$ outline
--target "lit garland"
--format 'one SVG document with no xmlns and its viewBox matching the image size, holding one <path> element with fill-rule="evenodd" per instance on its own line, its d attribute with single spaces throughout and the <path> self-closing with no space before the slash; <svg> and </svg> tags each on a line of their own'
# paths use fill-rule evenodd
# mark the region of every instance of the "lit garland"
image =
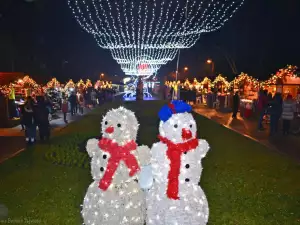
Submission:
<svg viewBox="0 0 300 225">
<path fill-rule="evenodd" d="M 67 90 L 72 88 L 73 90 L 75 88 L 75 84 L 71 78 L 67 83 L 64 88 L 65 91 L 67 91 Z"/>
<path fill-rule="evenodd" d="M 258 90 L 261 86 L 261 82 L 257 81 L 259 80 L 252 77 L 247 74 L 242 72 L 238 77 L 237 77 L 230 83 L 231 87 L 235 88 L 239 88 L 243 85 L 247 84 L 252 86 L 254 88 L 252 89 Z"/>
<path fill-rule="evenodd" d="M 110 50 L 113 57 L 121 66 L 122 70 L 128 75 L 153 75 L 161 66 L 174 59 L 178 49 L 191 48 L 200 37 L 201 33 L 211 32 L 220 29 L 233 15 L 245 0 L 226 0 L 222 1 L 208 0 L 203 1 L 197 0 L 189 0 L 183 1 L 173 0 L 169 0 L 167 4 L 165 0 L 156 0 L 150 1 L 140 0 L 136 1 L 132 0 L 107 0 L 99 1 L 93 0 L 89 1 L 83 0 L 68 0 L 68 3 L 77 21 L 83 29 L 94 37 L 100 47 Z M 140 70 L 141 65 L 149 65 L 146 69 Z"/>
<path fill-rule="evenodd" d="M 135 180 L 138 176 L 139 172 L 143 167 L 150 163 L 150 149 L 146 146 L 137 147 L 136 143 L 136 139 L 139 125 L 134 113 L 122 107 L 111 110 L 106 114 L 101 123 L 102 129 L 102 139 L 99 141 L 95 139 L 89 140 L 86 148 L 88 153 L 91 158 L 91 174 L 94 180 L 87 190 L 82 207 L 82 215 L 85 225 L 143 225 L 145 220 L 146 214 L 145 199 L 144 194 Z M 127 162 L 125 163 L 120 163 L 120 160 Z M 120 155 L 121 151 L 125 154 Z"/>
<path fill-rule="evenodd" d="M 287 78 L 285 77 L 289 77 L 296 78 L 300 76 L 297 73 L 298 67 L 296 66 L 289 65 L 284 68 L 279 70 L 276 74 L 271 76 L 268 80 L 262 83 L 263 88 L 264 87 L 268 87 L 272 85 L 276 85 L 279 82 L 283 83 L 283 81 Z"/>
<path fill-rule="evenodd" d="M 112 89 L 112 82 L 99 80 L 95 83 L 94 88 L 96 89 L 100 88 L 105 89 Z"/>
<path fill-rule="evenodd" d="M 25 90 L 25 94 L 26 98 L 28 94 L 27 92 L 29 89 L 39 94 L 41 94 L 43 91 L 41 86 L 37 84 L 34 80 L 27 75 L 23 77 L 25 78 L 19 79 L 13 83 L 12 83 L 9 85 L 5 85 L 1 87 L 0 86 L 0 90 L 2 94 L 7 96 L 11 91 L 11 89 L 10 85 L 13 85 L 15 89 L 16 88 L 19 88 L 23 90 Z"/>
<path fill-rule="evenodd" d="M 221 87 L 222 91 L 227 92 L 230 86 L 230 83 L 226 80 L 228 79 L 224 77 L 220 74 L 219 74 L 212 83 L 211 86 L 213 88 L 217 88 Z"/>
<path fill-rule="evenodd" d="M 85 87 L 88 88 L 92 87 L 93 86 L 91 80 L 87 79 L 86 82 Z"/>
<path fill-rule="evenodd" d="M 170 224 L 187 225 L 204 225 L 208 222 L 209 211 L 207 199 L 202 189 L 198 184 L 202 171 L 201 159 L 205 157 L 209 149 L 209 145 L 205 140 L 197 139 L 197 125 L 191 113 L 191 107 L 185 103 L 174 101 L 172 103 L 162 108 L 159 114 L 161 120 L 159 126 L 159 136 L 160 142 L 154 144 L 151 150 L 151 160 L 152 172 L 154 180 L 153 184 L 147 194 L 146 200 L 147 206 L 147 224 L 160 225 Z"/>
<path fill-rule="evenodd" d="M 76 86 L 80 89 L 85 89 L 86 87 L 86 86 L 83 80 L 81 78 L 80 81 L 77 82 Z"/>
<path fill-rule="evenodd" d="M 46 88 L 59 88 L 60 87 L 60 83 L 56 78 L 52 78 L 51 81 L 48 82 L 46 86 L 48 87 Z"/>
</svg>

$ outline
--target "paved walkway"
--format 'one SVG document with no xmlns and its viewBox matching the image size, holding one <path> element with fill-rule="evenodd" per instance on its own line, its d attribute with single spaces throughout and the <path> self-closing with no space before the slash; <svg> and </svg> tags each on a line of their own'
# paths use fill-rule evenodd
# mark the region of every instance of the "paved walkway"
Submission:
<svg viewBox="0 0 300 225">
<path fill-rule="evenodd" d="M 269 137 L 268 124 L 264 124 L 264 128 L 268 128 L 264 131 L 257 131 L 257 121 L 253 119 L 244 119 L 238 116 L 237 119 L 232 119 L 232 113 L 226 113 L 220 112 L 214 109 L 210 109 L 203 106 L 198 106 L 194 108 L 195 112 L 204 116 L 214 121 L 247 137 L 259 142 L 264 145 L 271 149 L 287 155 L 295 159 L 300 162 L 300 136 L 293 136 L 295 135 L 285 136 L 279 134 L 273 137 Z"/>
<path fill-rule="evenodd" d="M 24 136 L 24 131 L 21 131 L 21 125 L 20 125 L 13 128 L 0 128 L 0 163 L 16 155 L 25 150 L 26 146 L 26 144 Z M 62 113 L 59 113 L 58 116 L 60 118 L 50 121 L 51 129 L 51 133 L 56 132 L 62 129 L 68 125 L 63 121 L 63 117 Z M 72 117 L 69 113 L 67 117 L 69 123 L 71 123 L 83 117 L 80 114 Z M 84 114 L 87 114 L 86 113 L 91 110 L 87 109 L 86 109 Z"/>
</svg>

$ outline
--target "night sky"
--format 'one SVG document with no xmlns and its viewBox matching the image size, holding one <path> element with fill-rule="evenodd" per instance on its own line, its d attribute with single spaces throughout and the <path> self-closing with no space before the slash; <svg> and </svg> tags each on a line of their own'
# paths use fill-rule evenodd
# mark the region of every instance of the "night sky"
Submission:
<svg viewBox="0 0 300 225">
<path fill-rule="evenodd" d="M 109 52 L 98 47 L 93 37 L 80 28 L 67 5 L 67 0 L 36 0 L 32 2 L 21 0 L 0 0 L 0 71 L 11 71 L 13 67 L 15 71 L 23 71 L 30 74 L 38 81 L 44 81 L 53 76 L 63 81 L 70 78 L 76 80 L 82 78 L 98 79 L 100 73 L 104 73 L 110 76 L 124 76 L 119 66 L 112 58 Z M 265 79 L 272 73 L 288 64 L 300 65 L 300 13 L 300 0 L 245 0 L 245 3 L 230 21 L 220 30 L 213 33 L 204 34 L 193 48 L 182 51 L 180 63 L 180 67 L 189 66 L 189 71 L 186 75 L 190 77 L 202 77 L 209 74 L 209 68 L 205 63 L 208 58 L 214 59 L 216 73 L 221 73 L 232 79 L 234 75 L 226 59 L 228 57 L 235 61 L 238 73 L 245 72 L 255 77 Z M 176 70 L 176 59 L 159 70 L 158 75 L 162 77 Z"/>
</svg>

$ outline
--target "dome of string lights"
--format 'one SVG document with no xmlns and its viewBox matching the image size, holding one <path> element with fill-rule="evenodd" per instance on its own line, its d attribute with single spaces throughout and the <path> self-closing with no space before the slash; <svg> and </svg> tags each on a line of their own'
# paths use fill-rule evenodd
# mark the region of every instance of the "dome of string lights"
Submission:
<svg viewBox="0 0 300 225">
<path fill-rule="evenodd" d="M 167 0 L 68 0 L 68 3 L 77 21 L 83 29 L 94 37 L 99 46 L 105 49 L 109 49 L 113 57 L 127 75 L 153 75 L 161 66 L 174 59 L 178 50 L 192 47 L 200 37 L 201 33 L 211 32 L 219 29 L 229 20 L 245 0 Z"/>
</svg>

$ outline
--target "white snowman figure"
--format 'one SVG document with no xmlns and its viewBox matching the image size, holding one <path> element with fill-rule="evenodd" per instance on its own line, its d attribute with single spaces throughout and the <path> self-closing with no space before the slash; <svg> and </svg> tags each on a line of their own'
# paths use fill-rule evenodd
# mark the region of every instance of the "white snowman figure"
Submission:
<svg viewBox="0 0 300 225">
<path fill-rule="evenodd" d="M 160 118 L 159 133 L 160 142 L 154 144 L 151 150 L 152 155 L 151 160 L 152 173 L 154 181 L 152 186 L 140 186 L 144 189 L 149 189 L 146 199 L 147 211 L 147 225 L 203 225 L 207 224 L 209 213 L 208 203 L 205 195 L 199 184 L 202 170 L 201 159 L 205 156 L 209 149 L 209 145 L 205 140 L 197 139 L 197 125 L 191 113 L 191 106 L 181 101 L 175 101 L 163 107 L 159 113 Z M 148 176 L 151 180 L 150 172 Z"/>
<path fill-rule="evenodd" d="M 142 166 L 150 163 L 150 149 L 146 146 L 137 146 L 136 141 L 137 133 L 139 125 L 134 113 L 122 107 L 109 111 L 104 117 L 102 121 L 102 136 L 101 140 L 91 139 L 87 142 L 86 150 L 91 158 L 91 173 L 94 181 L 89 187 L 86 193 L 82 207 L 82 215 L 85 225 L 143 225 L 146 218 L 145 198 L 145 194 L 140 188 L 136 180 Z"/>
</svg>

